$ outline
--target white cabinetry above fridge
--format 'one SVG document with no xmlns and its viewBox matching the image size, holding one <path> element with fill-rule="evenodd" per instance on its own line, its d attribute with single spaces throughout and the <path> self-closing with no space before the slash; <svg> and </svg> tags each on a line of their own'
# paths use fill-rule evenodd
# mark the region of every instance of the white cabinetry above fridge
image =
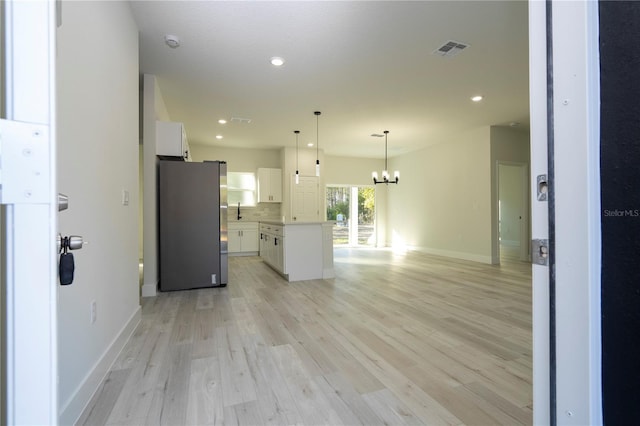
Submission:
<svg viewBox="0 0 640 426">
<path fill-rule="evenodd" d="M 191 156 L 187 139 L 183 123 L 175 122 L 156 121 L 156 155 L 166 157 L 178 157 L 183 159 L 186 161 L 191 161 Z"/>
</svg>

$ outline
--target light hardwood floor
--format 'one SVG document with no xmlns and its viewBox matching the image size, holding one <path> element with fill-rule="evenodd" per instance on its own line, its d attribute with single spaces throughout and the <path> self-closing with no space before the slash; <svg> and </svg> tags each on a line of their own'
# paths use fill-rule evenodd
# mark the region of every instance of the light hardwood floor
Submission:
<svg viewBox="0 0 640 426">
<path fill-rule="evenodd" d="M 503 266 L 492 266 L 411 252 L 401 256 L 388 250 L 338 249 L 335 255 L 336 279 L 287 283 L 257 257 L 231 257 L 229 285 L 223 289 L 204 289 L 160 294 L 143 302 L 141 323 L 82 416 L 78 424 L 259 425 L 379 425 L 426 424 L 511 425 L 532 423 L 531 265 L 504 258 Z"/>
</svg>

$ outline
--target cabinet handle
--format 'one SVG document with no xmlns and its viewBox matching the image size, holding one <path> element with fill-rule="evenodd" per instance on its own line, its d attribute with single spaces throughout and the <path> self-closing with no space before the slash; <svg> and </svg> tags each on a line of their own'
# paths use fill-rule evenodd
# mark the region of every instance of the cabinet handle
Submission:
<svg viewBox="0 0 640 426">
<path fill-rule="evenodd" d="M 278 244 L 278 239 L 276 236 L 274 239 L 274 245 L 277 246 Z"/>
</svg>

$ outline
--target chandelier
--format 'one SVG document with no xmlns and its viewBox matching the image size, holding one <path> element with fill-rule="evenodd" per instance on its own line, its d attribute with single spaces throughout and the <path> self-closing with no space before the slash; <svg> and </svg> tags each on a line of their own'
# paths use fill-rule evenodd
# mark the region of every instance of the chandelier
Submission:
<svg viewBox="0 0 640 426">
<path fill-rule="evenodd" d="M 374 184 L 387 184 L 391 183 L 394 184 L 398 184 L 399 180 L 399 171 L 394 171 L 394 179 L 392 180 L 389 179 L 389 174 L 387 164 L 387 138 L 389 131 L 385 129 L 384 133 L 385 141 L 385 166 L 382 172 L 382 180 L 378 180 L 378 174 L 376 170 L 372 174 Z M 371 136 L 380 137 L 383 135 L 374 134 Z"/>
</svg>

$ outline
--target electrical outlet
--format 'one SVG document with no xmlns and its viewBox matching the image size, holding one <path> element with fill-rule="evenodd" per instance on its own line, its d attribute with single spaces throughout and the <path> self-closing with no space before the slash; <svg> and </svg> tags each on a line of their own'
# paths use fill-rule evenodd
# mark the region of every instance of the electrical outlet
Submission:
<svg viewBox="0 0 640 426">
<path fill-rule="evenodd" d="M 94 324 L 96 322 L 97 318 L 97 305 L 96 301 L 92 301 L 90 305 L 90 318 L 91 324 Z"/>
</svg>

